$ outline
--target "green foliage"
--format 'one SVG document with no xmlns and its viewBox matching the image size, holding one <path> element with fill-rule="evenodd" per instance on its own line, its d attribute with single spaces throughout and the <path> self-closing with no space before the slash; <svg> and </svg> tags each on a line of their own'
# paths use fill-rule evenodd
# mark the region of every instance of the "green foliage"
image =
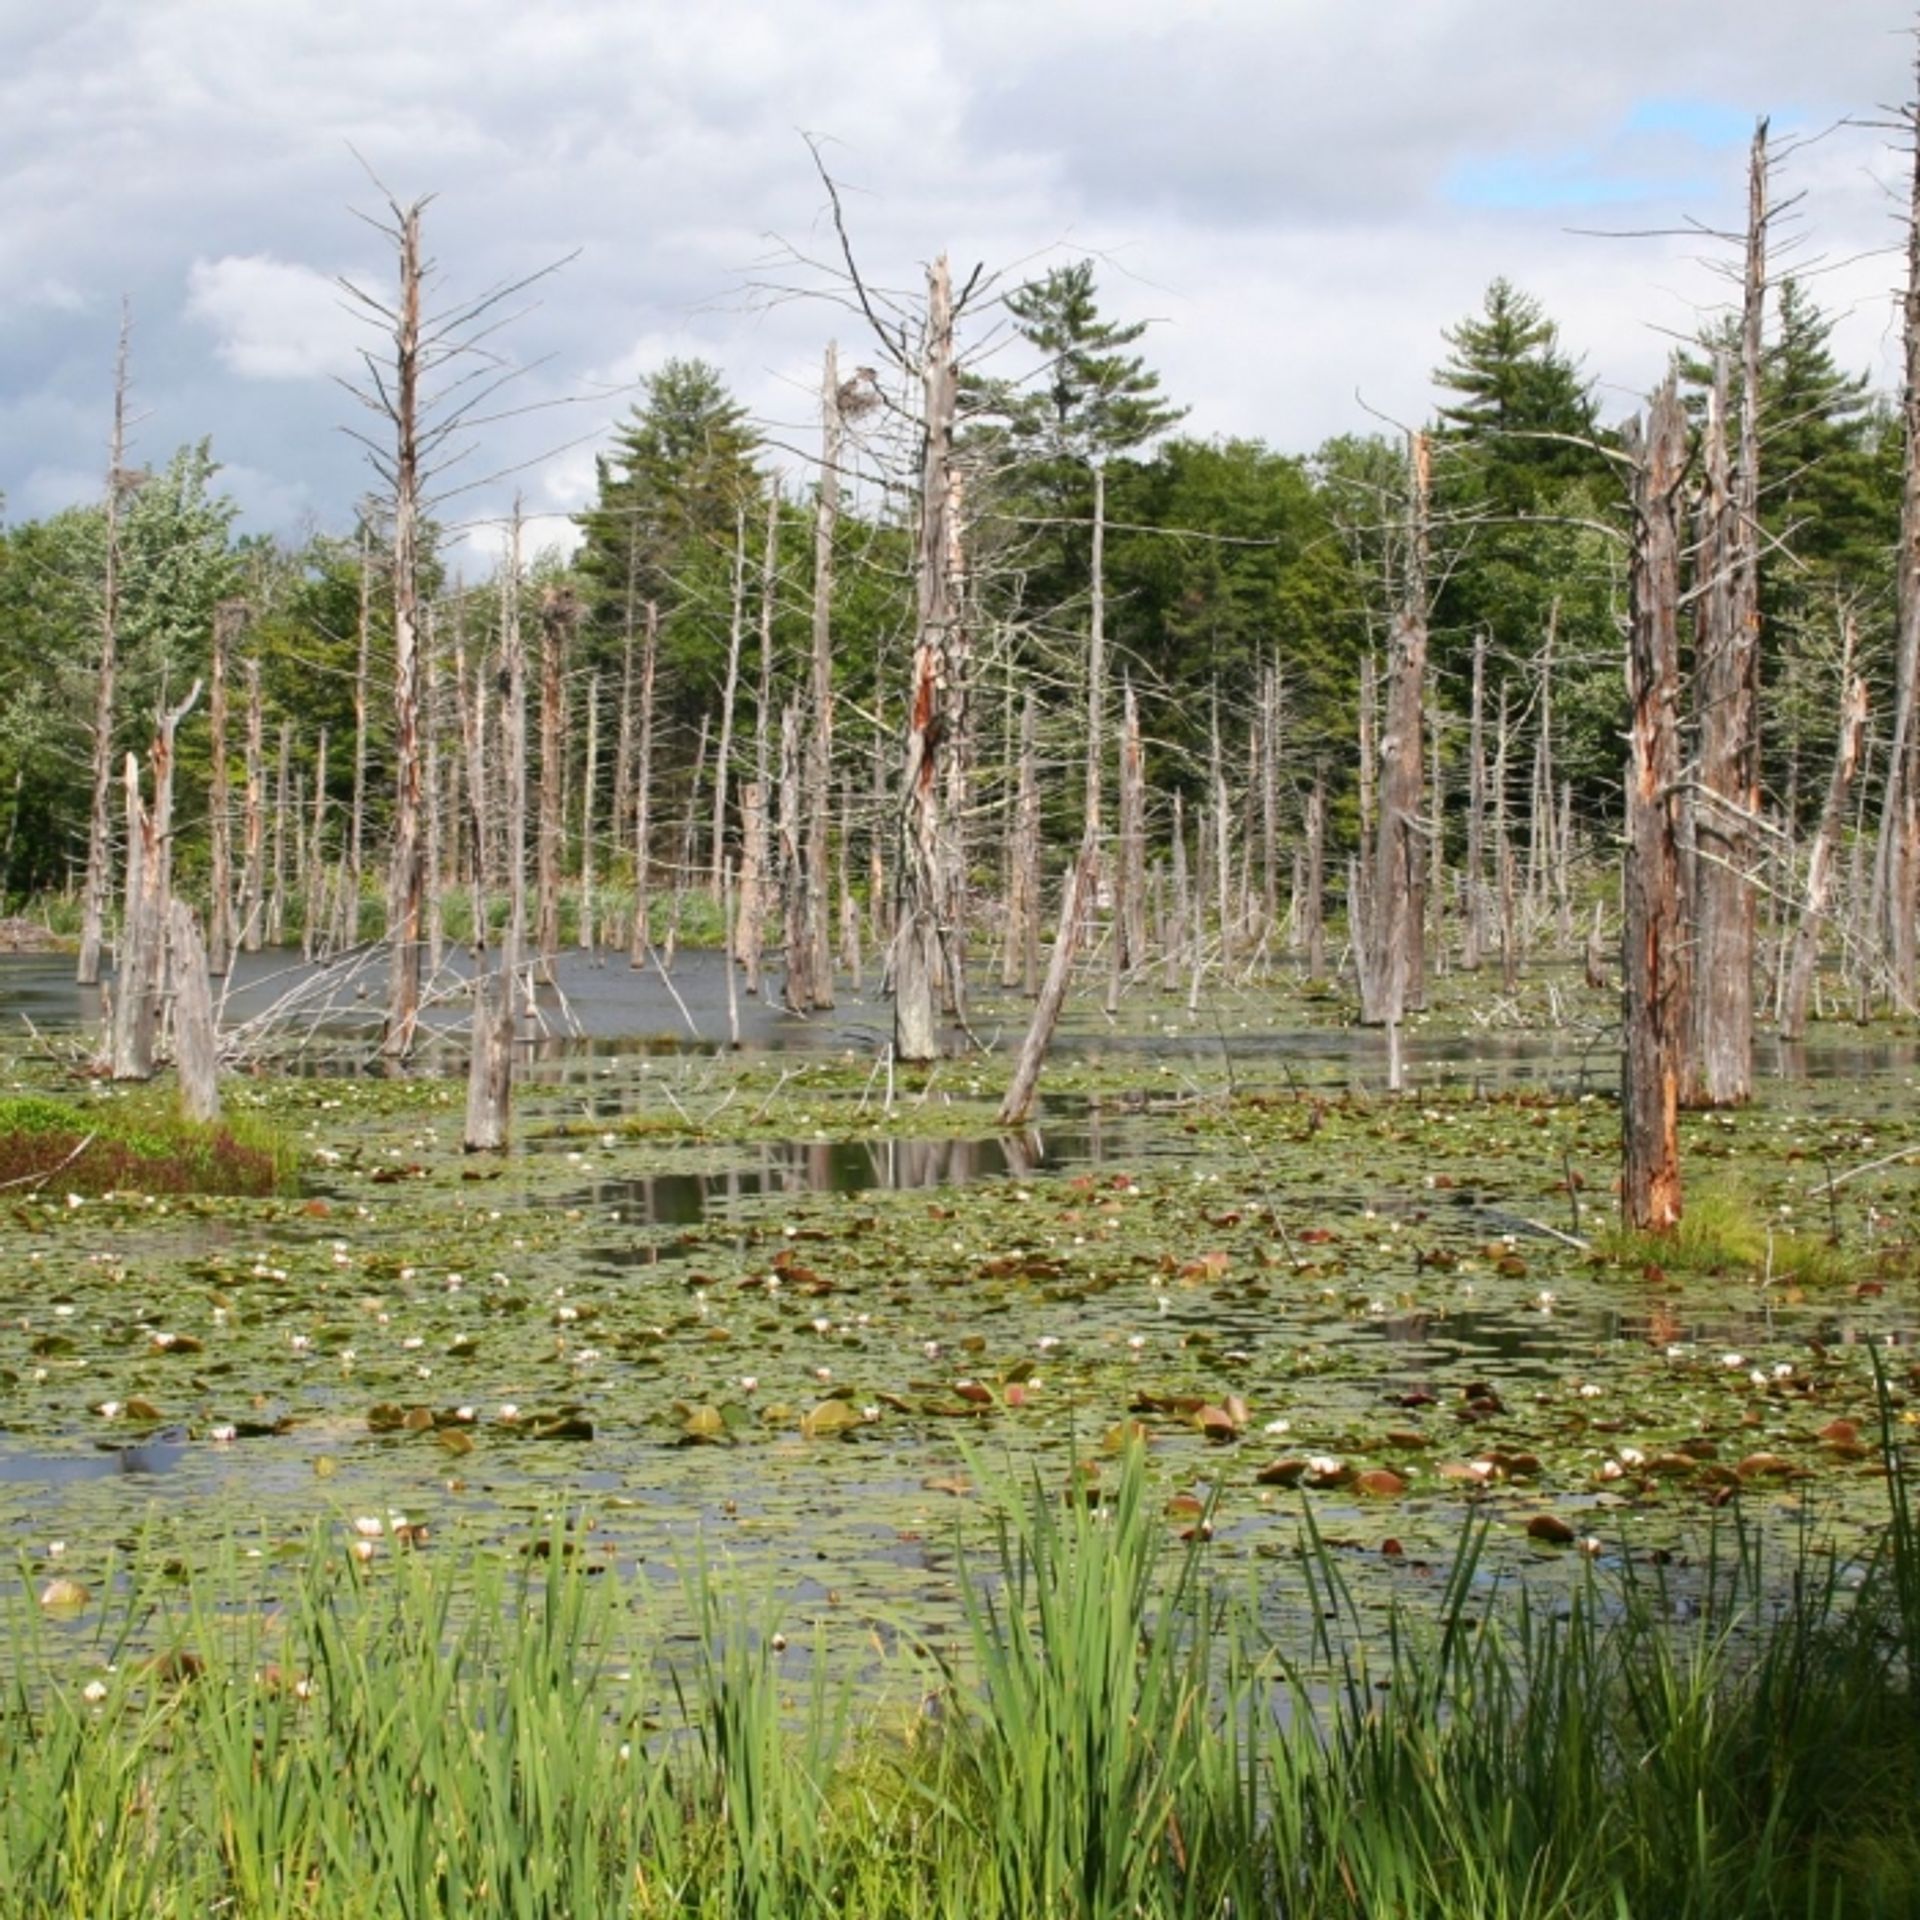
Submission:
<svg viewBox="0 0 1920 1920">
<path fill-rule="evenodd" d="M 1772 1220 L 1741 1186 L 1722 1182 L 1689 1192 L 1678 1229 L 1665 1235 L 1615 1230 L 1601 1236 L 1596 1245 L 1604 1258 L 1637 1270 L 1650 1264 L 1667 1273 L 1740 1277 L 1810 1286 L 1844 1286 L 1858 1278 L 1858 1265 L 1830 1241 Z"/>
<path fill-rule="evenodd" d="M 1658 1911 L 1709 1920 L 1909 1911 L 1920 1888 L 1920 1747 L 1911 1692 L 1913 1529 L 1897 1468 L 1889 1545 L 1854 1596 L 1810 1551 L 1791 1569 L 1787 1604 L 1737 1528 L 1682 1595 L 1662 1570 L 1591 1575 L 1566 1605 L 1488 1593 L 1470 1526 L 1429 1625 L 1402 1609 L 1363 1623 L 1344 1594 L 1335 1547 L 1309 1531 L 1293 1571 L 1318 1623 L 1314 1648 L 1283 1652 L 1215 1575 L 1201 1543 L 1168 1554 L 1135 1465 L 1104 1509 L 1033 1496 L 1003 1504 L 993 1564 L 971 1583 L 972 1657 L 943 1676 L 936 1719 L 883 1706 L 856 1720 L 818 1662 L 796 1701 L 771 1620 L 732 1603 L 702 1564 L 689 1576 L 695 1633 L 669 1648 L 618 1576 L 595 1577 L 559 1522 L 518 1565 L 389 1554 L 382 1537 L 366 1570 L 333 1552 L 269 1576 L 234 1553 L 180 1592 L 136 1551 L 90 1631 L 94 1674 L 83 1692 L 70 1634 L 47 1623 L 30 1587 L 12 1601 L 0 1735 L 0 1875 L 19 1920 L 227 1911 L 254 1920 L 570 1916 L 906 1914 L 1037 1920 L 1283 1913 L 1296 1920 L 1388 1914 L 1593 1920 Z"/>
<path fill-rule="evenodd" d="M 17 1190 L 52 1186 L 56 1192 L 90 1195 L 114 1192 L 265 1195 L 292 1190 L 298 1183 L 297 1152 L 279 1130 L 255 1116 L 241 1115 L 210 1125 L 181 1118 L 168 1095 L 157 1089 L 138 1093 L 108 1092 L 82 1100 L 64 1100 L 41 1095 L 0 1096 L 0 1180 Z"/>
</svg>

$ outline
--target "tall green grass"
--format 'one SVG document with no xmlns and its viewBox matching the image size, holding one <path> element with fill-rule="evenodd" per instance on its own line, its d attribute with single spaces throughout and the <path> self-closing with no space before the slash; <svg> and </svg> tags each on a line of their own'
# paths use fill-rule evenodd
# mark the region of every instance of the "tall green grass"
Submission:
<svg viewBox="0 0 1920 1920">
<path fill-rule="evenodd" d="M 216 1124 L 187 1120 L 165 1089 L 147 1088 L 71 1099 L 39 1094 L 0 1096 L 0 1181 L 15 1192 L 51 1184 L 56 1192 L 99 1194 L 111 1191 L 175 1194 L 262 1195 L 293 1190 L 298 1184 L 298 1154 L 288 1136 L 262 1116 L 239 1112 Z"/>
<path fill-rule="evenodd" d="M 10 1677 L 0 1715 L 0 1910 L 24 1920 L 215 1914 L 258 1917 L 855 1916 L 1451 1916 L 1523 1920 L 1909 1914 L 1920 1910 L 1920 1729 L 1910 1661 L 1920 1620 L 1920 1546 L 1897 1467 L 1886 1547 L 1855 1589 L 1811 1546 L 1775 1577 L 1737 1531 L 1683 1597 L 1663 1570 L 1593 1575 L 1557 1602 L 1492 1583 L 1470 1528 L 1437 1605 L 1364 1621 L 1310 1524 L 1285 1598 L 1314 1627 L 1288 1647 L 1257 1623 L 1276 1596 L 1242 1590 L 1202 1540 L 1171 1542 L 1136 1461 L 1105 1506 L 1066 1505 L 1038 1486 L 997 1496 L 995 1533 L 964 1574 L 968 1628 L 958 1649 L 895 1655 L 877 1702 L 738 1603 L 701 1567 L 688 1575 L 693 1633 L 664 1641 L 634 1589 L 564 1550 L 524 1562 L 314 1559 L 267 1593 L 229 1563 L 177 1594 L 132 1580 L 100 1618 L 88 1668 L 24 1588 L 5 1627 Z"/>
</svg>

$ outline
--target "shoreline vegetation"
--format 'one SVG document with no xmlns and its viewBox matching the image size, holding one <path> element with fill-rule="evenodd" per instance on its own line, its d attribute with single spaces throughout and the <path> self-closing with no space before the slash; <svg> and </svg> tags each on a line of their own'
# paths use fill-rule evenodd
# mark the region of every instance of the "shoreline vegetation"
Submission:
<svg viewBox="0 0 1920 1920">
<path fill-rule="evenodd" d="M 859 1691 L 703 1559 L 681 1570 L 695 1630 L 663 1645 L 644 1592 L 595 1566 L 557 1521 L 542 1554 L 466 1561 L 383 1537 L 364 1563 L 333 1550 L 267 1573 L 236 1562 L 176 1582 L 134 1556 L 76 1668 L 31 1590 L 16 1587 L 8 1618 L 11 1669 L 0 1731 L 0 1876 L 16 1920 L 228 1913 L 254 1920 L 372 1920 L 375 1915 L 1048 1915 L 1524 1916 L 1902 1914 L 1920 1897 L 1920 1722 L 1912 1690 L 1920 1579 L 1908 1488 L 1895 1460 L 1884 1549 L 1850 1573 L 1802 1544 L 1782 1584 L 1738 1522 L 1722 1525 L 1697 1607 L 1682 1601 L 1654 1557 L 1551 1598 L 1486 1577 L 1471 1517 L 1438 1606 L 1363 1617 L 1307 1512 L 1290 1570 L 1313 1604 L 1302 1642 L 1277 1645 L 1197 1526 L 1183 1545 L 1166 1532 L 1137 1448 L 1098 1504 L 1002 1479 L 987 1547 L 966 1562 L 964 1630 L 944 1647 L 876 1622 L 878 1688 Z"/>
</svg>

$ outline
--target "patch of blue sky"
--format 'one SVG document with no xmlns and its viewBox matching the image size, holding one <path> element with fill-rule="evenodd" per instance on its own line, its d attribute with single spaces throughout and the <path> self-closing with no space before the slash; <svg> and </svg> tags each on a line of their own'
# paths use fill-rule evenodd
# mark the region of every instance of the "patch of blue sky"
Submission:
<svg viewBox="0 0 1920 1920">
<path fill-rule="evenodd" d="M 1506 211 L 1573 209 L 1705 197 L 1712 184 L 1703 178 L 1624 171 L 1597 163 L 1591 155 L 1575 152 L 1550 156 L 1504 155 L 1464 160 L 1452 169 L 1444 186 L 1447 199 L 1459 206 Z"/>
<path fill-rule="evenodd" d="M 1624 118 L 1623 131 L 1629 134 L 1679 135 L 1703 147 L 1716 148 L 1745 145 L 1753 133 L 1754 115 L 1746 109 L 1715 100 L 1682 96 L 1651 96 L 1636 102 Z"/>
</svg>

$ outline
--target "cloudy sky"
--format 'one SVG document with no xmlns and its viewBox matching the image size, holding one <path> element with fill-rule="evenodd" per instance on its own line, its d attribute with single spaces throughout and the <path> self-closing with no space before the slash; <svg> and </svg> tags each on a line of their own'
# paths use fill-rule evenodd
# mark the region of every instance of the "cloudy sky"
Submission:
<svg viewBox="0 0 1920 1920">
<path fill-rule="evenodd" d="M 517 484 L 533 513 L 561 517 L 587 496 L 594 445 L 667 355 L 711 357 L 773 435 L 799 434 L 824 340 L 868 359 L 850 318 L 824 299 L 768 296 L 825 284 L 795 262 L 832 246 L 805 135 L 822 143 L 869 276 L 908 288 L 936 250 L 1020 274 L 1091 253 L 1112 312 L 1154 322 L 1145 348 L 1198 433 L 1255 435 L 1282 449 L 1429 409 L 1441 335 L 1501 272 L 1542 299 L 1618 414 L 1654 376 L 1668 344 L 1726 296 L 1710 238 L 1592 236 L 1737 222 L 1747 139 L 1759 112 L 1791 143 L 1780 190 L 1802 195 L 1789 234 L 1851 362 L 1892 386 L 1904 164 L 1874 120 L 1909 94 L 1914 10 L 1903 0 L 818 0 L 12 0 L 0 5 L 0 487 L 9 519 L 37 516 L 99 491 L 120 300 L 130 301 L 140 460 L 208 434 L 249 528 L 283 532 L 340 522 L 367 481 L 343 388 L 365 334 L 338 297 L 339 276 L 384 288 L 392 260 L 359 213 L 382 207 L 369 171 L 400 197 L 434 193 L 427 233 L 447 301 L 576 254 L 505 337 L 531 371 L 518 399 L 565 401 L 489 428 L 456 511 L 492 515 Z"/>
</svg>

